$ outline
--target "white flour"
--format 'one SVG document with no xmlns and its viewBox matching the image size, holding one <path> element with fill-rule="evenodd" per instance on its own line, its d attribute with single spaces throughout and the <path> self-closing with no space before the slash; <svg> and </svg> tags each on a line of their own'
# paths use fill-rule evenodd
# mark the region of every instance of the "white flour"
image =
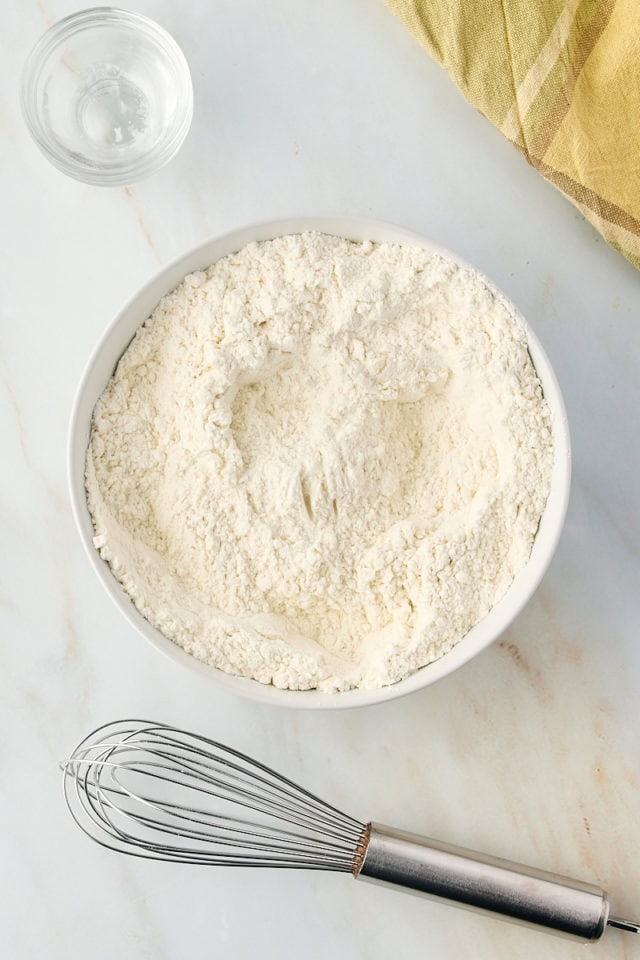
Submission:
<svg viewBox="0 0 640 960">
<path fill-rule="evenodd" d="M 528 557 L 547 495 L 553 455 L 549 416 L 519 322 L 476 275 L 419 249 L 354 243 L 318 234 L 304 234 L 253 245 L 184 280 L 136 334 L 95 410 L 87 464 L 87 493 L 99 550 L 139 610 L 163 633 L 197 657 L 221 669 L 286 688 L 334 690 L 390 684 L 445 653 L 496 604 Z"/>
</svg>

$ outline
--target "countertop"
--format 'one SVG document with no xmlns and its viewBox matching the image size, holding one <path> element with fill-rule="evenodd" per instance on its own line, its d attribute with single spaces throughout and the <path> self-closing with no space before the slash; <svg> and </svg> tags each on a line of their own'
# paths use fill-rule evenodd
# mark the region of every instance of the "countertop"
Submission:
<svg viewBox="0 0 640 960">
<path fill-rule="evenodd" d="M 330 874 L 204 869 L 127 860 L 93 845 L 74 827 L 62 804 L 58 763 L 88 730 L 112 718 L 139 716 L 174 722 L 251 752 L 356 816 L 374 819 L 603 884 L 620 914 L 640 917 L 640 675 L 638 543 L 640 277 L 466 102 L 380 0 L 136 2 L 174 34 L 190 61 L 196 93 L 193 130 L 175 161 L 147 181 L 120 190 L 86 186 L 63 177 L 40 155 L 25 131 L 18 108 L 18 75 L 27 52 L 46 26 L 79 5 L 61 0 L 4 4 L 0 97 L 0 227 L 1 605 L 2 894 L 0 908 L 3 954 L 13 960 L 252 957 L 508 959 L 640 958 L 640 939 L 613 932 L 590 948 Z M 383 706 L 343 712 L 292 712 L 237 699 L 160 656 L 122 621 L 89 567 L 71 518 L 65 466 L 66 431 L 73 394 L 91 348 L 122 303 L 162 265 L 202 239 L 250 222 L 302 214 L 371 216 L 418 230 L 479 266 L 516 302 L 540 337 L 563 388 L 573 440 L 573 486 L 567 521 L 555 558 L 535 597 L 500 641 L 455 674 L 429 689 Z"/>
</svg>

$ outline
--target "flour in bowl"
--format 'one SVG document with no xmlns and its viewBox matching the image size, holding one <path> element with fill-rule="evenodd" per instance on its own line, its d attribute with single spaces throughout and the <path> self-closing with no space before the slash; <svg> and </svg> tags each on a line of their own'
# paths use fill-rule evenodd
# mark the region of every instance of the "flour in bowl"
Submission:
<svg viewBox="0 0 640 960">
<path fill-rule="evenodd" d="M 94 411 L 86 471 L 88 503 L 95 527 L 95 544 L 138 609 L 161 632 L 196 657 L 223 670 L 284 688 L 334 691 L 391 684 L 446 653 L 497 603 L 528 559 L 549 488 L 553 454 L 549 412 L 528 352 L 525 332 L 509 306 L 474 273 L 418 248 L 352 242 L 320 234 L 301 234 L 250 245 L 186 279 L 160 303 L 129 346 Z"/>
</svg>

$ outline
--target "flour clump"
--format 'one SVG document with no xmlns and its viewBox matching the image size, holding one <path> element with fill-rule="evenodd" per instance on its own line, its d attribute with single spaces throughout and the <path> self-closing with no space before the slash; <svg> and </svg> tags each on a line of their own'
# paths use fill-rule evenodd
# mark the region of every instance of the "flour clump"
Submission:
<svg viewBox="0 0 640 960">
<path fill-rule="evenodd" d="M 548 493 L 553 456 L 550 415 L 528 352 L 525 331 L 509 306 L 473 272 L 418 248 L 348 241 L 312 232 L 249 245 L 186 279 L 162 300 L 128 347 L 94 411 L 86 469 L 87 498 L 95 529 L 95 544 L 138 609 L 161 632 L 196 657 L 223 670 L 284 688 L 334 691 L 391 684 L 447 652 L 497 603 L 528 559 Z"/>
</svg>

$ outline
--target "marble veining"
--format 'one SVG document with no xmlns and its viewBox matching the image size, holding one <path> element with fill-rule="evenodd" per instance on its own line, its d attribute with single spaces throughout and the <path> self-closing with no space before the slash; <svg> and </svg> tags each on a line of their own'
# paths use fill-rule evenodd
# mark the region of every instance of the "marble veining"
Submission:
<svg viewBox="0 0 640 960">
<path fill-rule="evenodd" d="M 158 718 L 202 731 L 255 754 L 358 817 L 370 817 L 606 885 L 619 912 L 640 916 L 640 696 L 638 536 L 640 276 L 472 110 L 379 0 L 288 0 L 177 4 L 164 0 L 139 0 L 135 7 L 167 25 L 182 45 L 193 70 L 195 121 L 179 157 L 156 176 L 123 190 L 90 187 L 68 180 L 48 165 L 30 141 L 19 114 L 18 85 L 23 58 L 44 27 L 82 5 L 66 0 L 33 0 L 6 6 L 0 90 L 0 421 L 3 443 L 0 476 L 0 644 L 3 889 L 0 906 L 4 953 L 13 959 L 113 958 L 303 957 L 307 960 L 403 957 L 573 960 L 588 954 L 609 960 L 640 957 L 640 941 L 612 932 L 598 946 L 586 947 L 331 875 L 209 870 L 121 859 L 89 843 L 71 823 L 61 801 L 58 763 L 83 734 L 100 723 L 126 715 Z M 209 236 L 254 221 L 304 214 L 374 216 L 421 231 L 475 263 L 511 296 L 535 328 L 554 365 L 567 403 L 573 443 L 574 481 L 567 523 L 553 564 L 531 603 L 494 647 L 437 686 L 388 705 L 347 712 L 300 714 L 237 700 L 160 657 L 122 622 L 90 570 L 73 526 L 66 490 L 66 432 L 73 393 L 91 348 L 118 308 L 158 267 Z"/>
</svg>

